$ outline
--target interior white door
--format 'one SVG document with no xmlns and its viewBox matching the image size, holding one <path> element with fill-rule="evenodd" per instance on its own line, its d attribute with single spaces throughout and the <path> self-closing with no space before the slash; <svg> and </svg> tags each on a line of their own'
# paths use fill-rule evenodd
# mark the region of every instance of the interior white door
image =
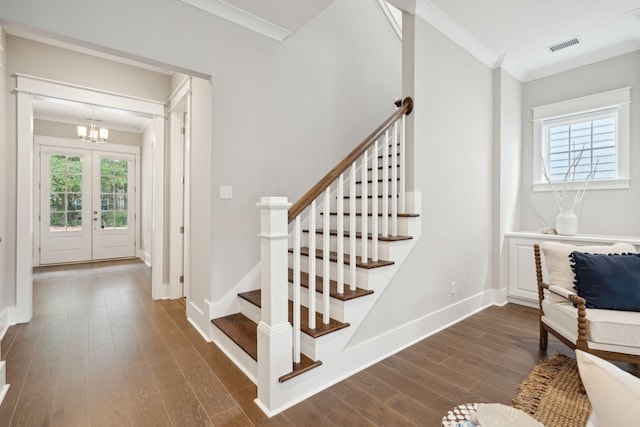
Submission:
<svg viewBox="0 0 640 427">
<path fill-rule="evenodd" d="M 40 236 L 41 240 L 40 259 L 41 264 L 61 263 L 87 261 L 92 259 L 91 190 L 91 153 L 83 150 L 62 149 L 51 147 L 43 147 L 41 153 L 41 221 Z"/>
<path fill-rule="evenodd" d="M 93 158 L 93 259 L 97 260 L 135 256 L 135 172 L 135 155 L 121 154 L 93 151 Z"/>
</svg>

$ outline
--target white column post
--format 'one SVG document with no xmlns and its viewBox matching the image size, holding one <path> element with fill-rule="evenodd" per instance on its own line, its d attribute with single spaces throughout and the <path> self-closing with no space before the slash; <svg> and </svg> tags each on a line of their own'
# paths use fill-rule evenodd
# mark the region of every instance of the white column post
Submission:
<svg viewBox="0 0 640 427">
<path fill-rule="evenodd" d="M 257 328 L 258 348 L 258 396 L 255 402 L 269 413 L 281 406 L 278 396 L 279 377 L 290 372 L 293 366 L 292 339 L 292 328 L 288 320 L 288 209 L 291 205 L 285 197 L 263 197 L 257 205 L 261 212 L 261 230 L 259 236 L 261 240 L 261 275 L 262 297 L 261 320 Z"/>
</svg>

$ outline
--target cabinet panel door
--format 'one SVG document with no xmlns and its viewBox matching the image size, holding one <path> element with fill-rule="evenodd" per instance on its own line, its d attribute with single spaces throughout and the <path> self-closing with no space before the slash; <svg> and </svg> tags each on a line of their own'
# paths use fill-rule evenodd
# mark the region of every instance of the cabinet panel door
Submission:
<svg viewBox="0 0 640 427">
<path fill-rule="evenodd" d="M 509 250 L 509 296 L 513 296 L 537 302 L 538 298 L 537 285 L 533 244 L 536 242 L 532 240 L 516 239 L 510 239 Z"/>
</svg>

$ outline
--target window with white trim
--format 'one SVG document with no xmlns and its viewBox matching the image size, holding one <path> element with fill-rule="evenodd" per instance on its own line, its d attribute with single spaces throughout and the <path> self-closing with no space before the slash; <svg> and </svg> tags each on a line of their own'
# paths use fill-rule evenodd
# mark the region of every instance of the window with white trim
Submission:
<svg viewBox="0 0 640 427">
<path fill-rule="evenodd" d="M 533 190 L 538 191 L 552 190 L 544 172 L 555 186 L 560 185 L 565 182 L 582 182 L 592 179 L 588 189 L 629 188 L 629 115 L 630 87 L 617 90 L 533 108 L 534 126 Z"/>
</svg>

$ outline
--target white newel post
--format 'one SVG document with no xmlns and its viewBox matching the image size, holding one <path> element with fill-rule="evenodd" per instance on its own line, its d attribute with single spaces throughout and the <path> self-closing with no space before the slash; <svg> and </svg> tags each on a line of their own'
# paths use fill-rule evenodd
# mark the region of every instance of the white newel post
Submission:
<svg viewBox="0 0 640 427">
<path fill-rule="evenodd" d="M 261 303 L 261 320 L 257 328 L 258 348 L 258 395 L 256 402 L 268 415 L 282 405 L 278 398 L 277 388 L 279 384 L 279 378 L 292 370 L 293 357 L 292 350 L 292 328 L 288 319 L 288 209 L 291 205 L 285 197 L 263 197 L 257 205 L 260 209 L 261 227 L 259 236 L 261 240 Z"/>
</svg>

